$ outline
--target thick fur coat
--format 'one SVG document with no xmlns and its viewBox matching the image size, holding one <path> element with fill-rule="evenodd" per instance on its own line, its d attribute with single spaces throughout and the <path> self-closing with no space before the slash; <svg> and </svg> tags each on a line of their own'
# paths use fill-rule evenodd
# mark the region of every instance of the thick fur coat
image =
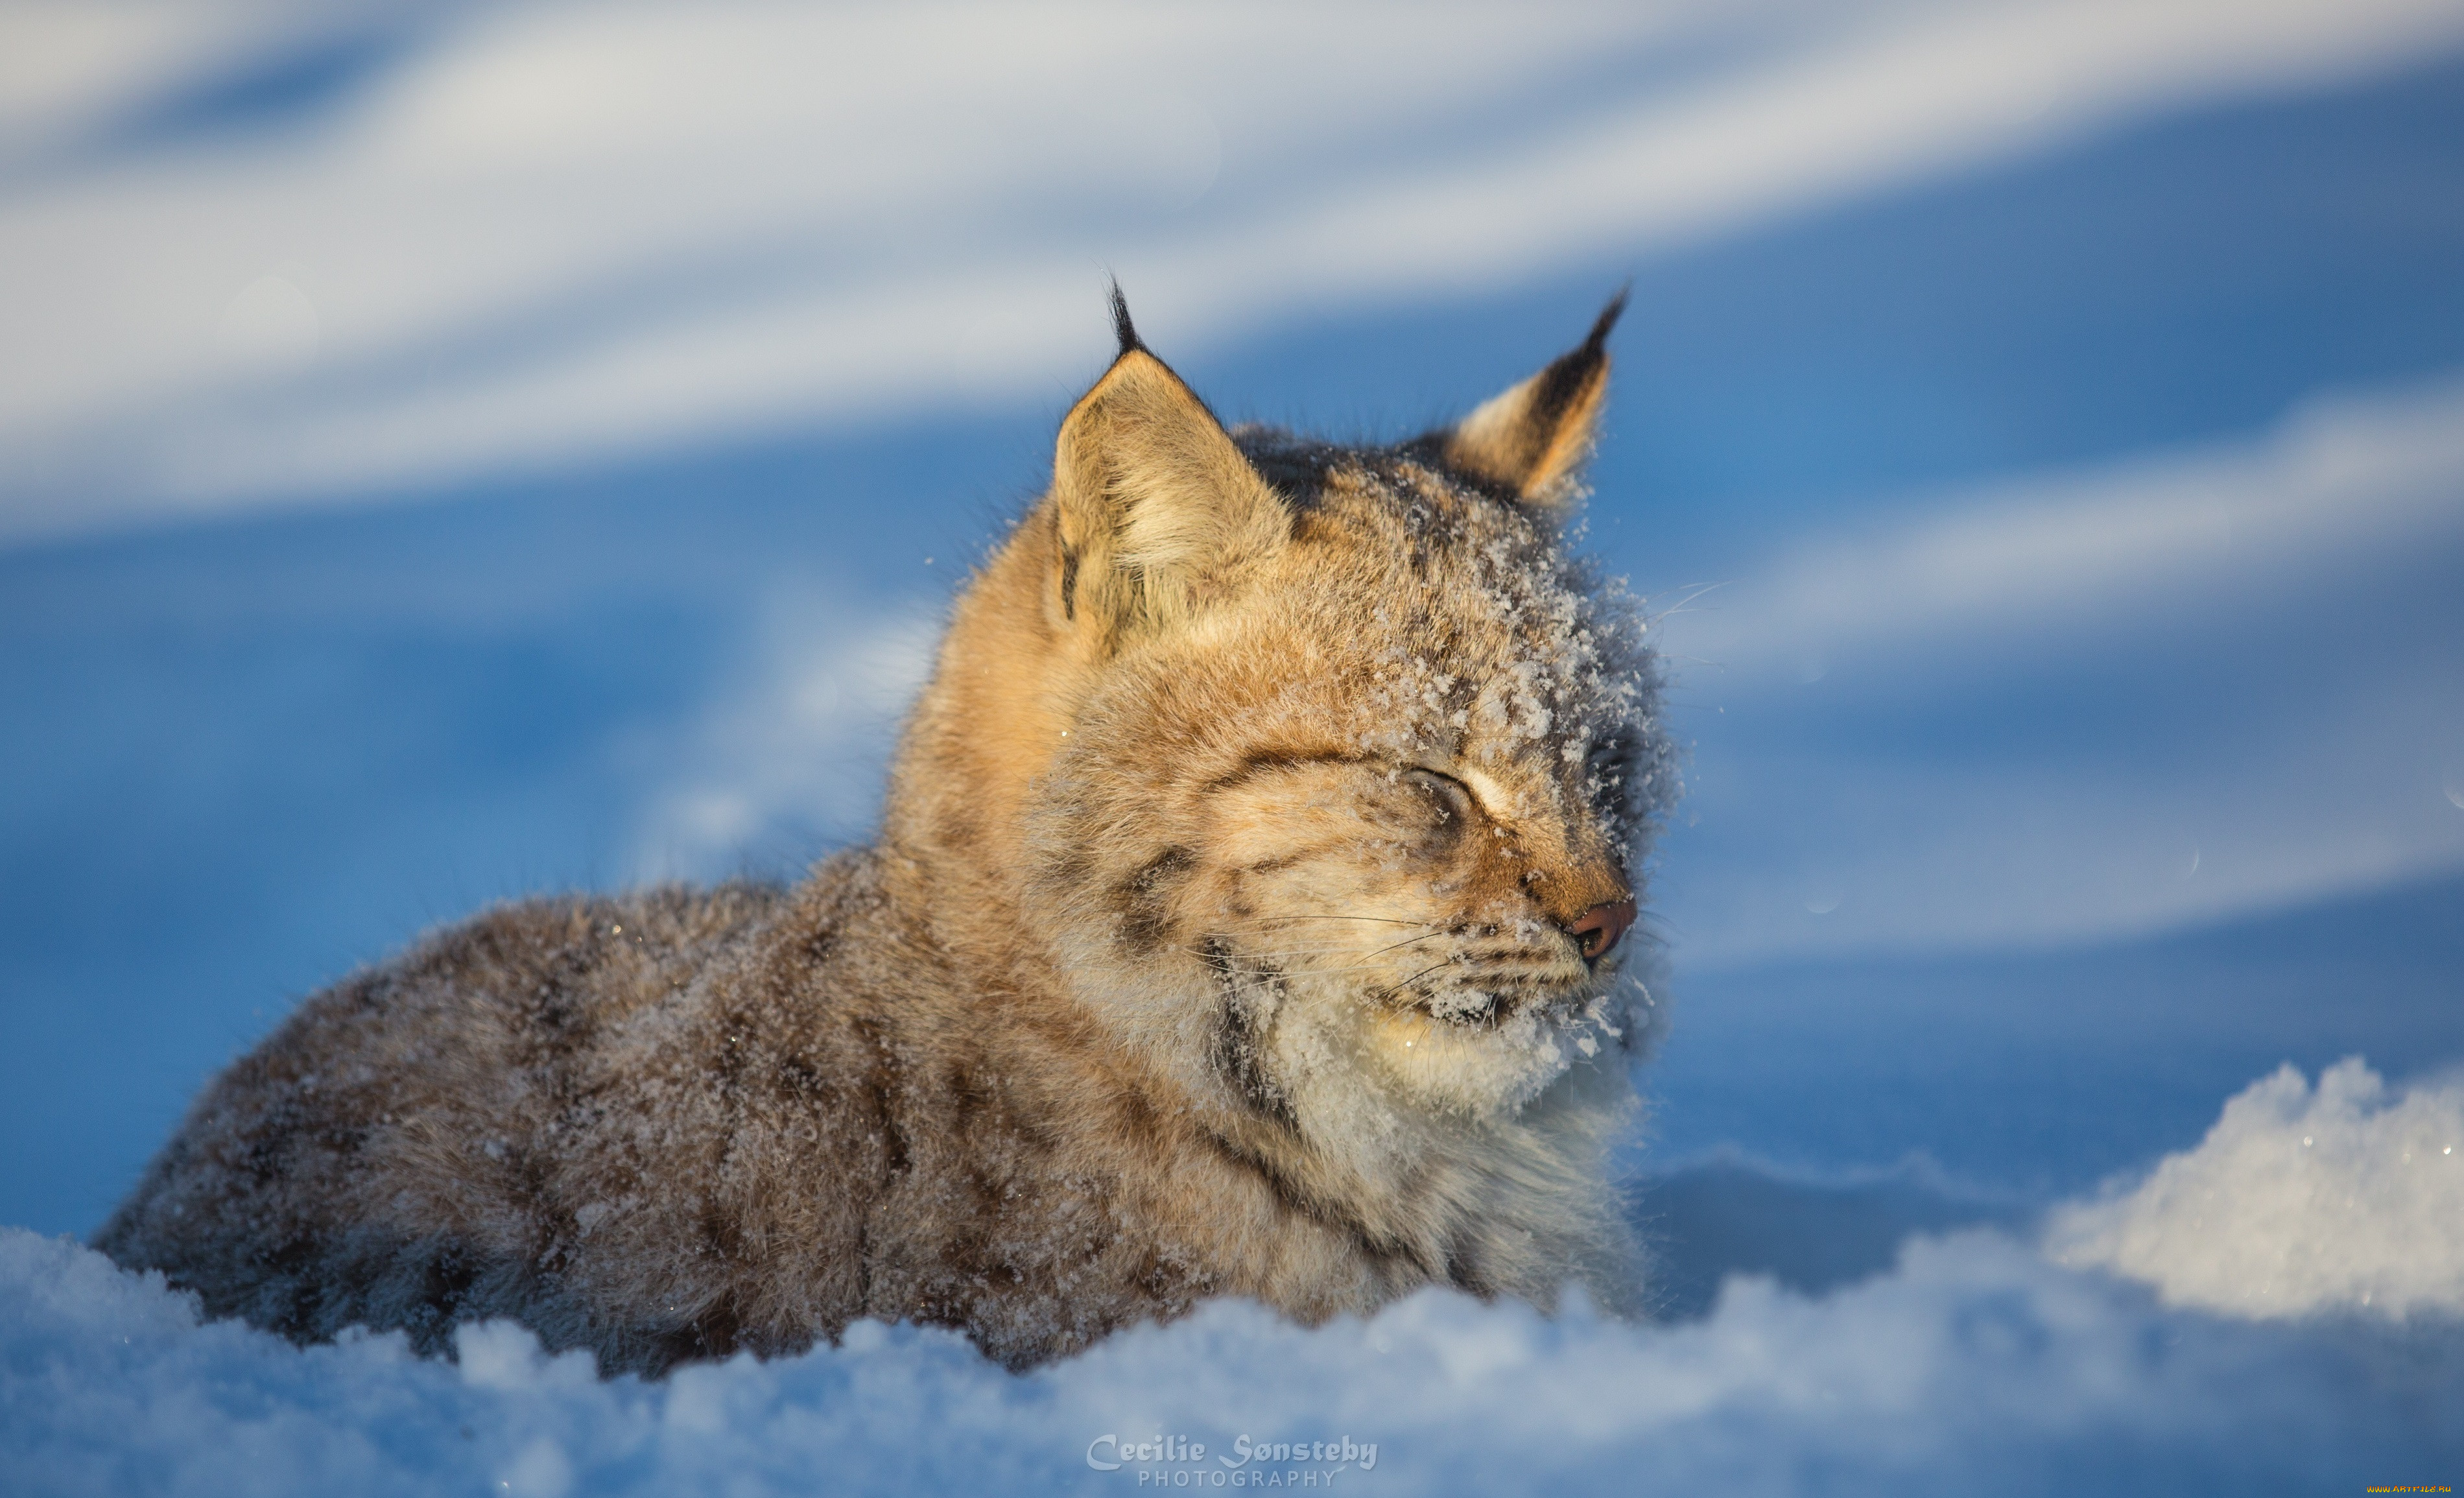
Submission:
<svg viewBox="0 0 2464 1498">
<path fill-rule="evenodd" d="M 1137 340 L 1116 299 L 1122 354 L 1061 426 L 1052 483 L 959 597 L 933 675 L 904 732 L 878 841 L 825 859 L 802 884 L 536 900 L 488 912 L 314 998 L 210 1086 L 95 1243 L 124 1266 L 159 1268 L 207 1305 L 306 1341 L 365 1324 L 444 1351 L 458 1321 L 508 1315 L 614 1371 L 660 1372 L 682 1359 L 799 1351 L 866 1316 L 955 1326 L 1012 1368 L 1067 1355 L 1126 1323 L 1178 1316 L 1205 1296 L 1248 1295 L 1309 1323 L 1438 1284 L 1550 1306 L 1570 1283 L 1613 1307 L 1635 1302 L 1641 1279 L 1602 1160 L 1633 1103 L 1627 1068 L 1651 1014 L 1629 962 L 1637 857 L 1672 780 L 1639 615 L 1566 551 L 1562 531 L 1602 397 L 1614 304 L 1585 344 L 1450 429 L 1391 448 L 1334 447 L 1258 428 L 1231 432 Z"/>
</svg>

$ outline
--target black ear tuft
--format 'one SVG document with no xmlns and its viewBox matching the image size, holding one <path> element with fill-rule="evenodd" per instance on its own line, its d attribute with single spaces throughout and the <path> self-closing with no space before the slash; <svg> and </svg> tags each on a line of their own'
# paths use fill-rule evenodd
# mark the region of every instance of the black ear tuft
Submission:
<svg viewBox="0 0 2464 1498">
<path fill-rule="evenodd" d="M 1569 501 L 1573 493 L 1572 477 L 1589 452 L 1603 401 L 1609 365 L 1606 341 L 1629 301 L 1630 285 L 1612 297 L 1597 318 L 1582 344 L 1556 359 L 1537 374 L 1483 404 L 1440 441 L 1444 458 L 1455 466 L 1512 491 L 1521 499 L 1551 507 Z"/>
<path fill-rule="evenodd" d="M 1601 312 L 1582 345 L 1552 362 L 1531 384 L 1523 420 L 1552 433 L 1572 417 L 1586 428 L 1592 419 L 1589 410 L 1576 411 L 1596 399 L 1607 360 L 1605 341 L 1627 305 L 1630 284 L 1615 295 Z M 1553 473 L 1557 465 L 1542 464 L 1543 469 Z"/>
<path fill-rule="evenodd" d="M 1117 357 L 1144 347 L 1133 326 L 1125 297 L 1115 276 L 1111 281 L 1110 292 L 1111 306 L 1118 346 Z"/>
<path fill-rule="evenodd" d="M 1630 280 L 1610 300 L 1599 315 L 1581 348 L 1583 354 L 1595 359 L 1604 353 L 1606 340 L 1619 319 L 1628 303 L 1632 286 Z M 1116 285 L 1114 294 L 1117 299 L 1118 293 Z"/>
</svg>

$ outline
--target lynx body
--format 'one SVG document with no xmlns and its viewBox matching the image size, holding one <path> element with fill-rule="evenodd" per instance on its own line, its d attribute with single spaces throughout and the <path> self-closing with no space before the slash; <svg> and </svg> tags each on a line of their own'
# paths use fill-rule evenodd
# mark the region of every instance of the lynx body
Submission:
<svg viewBox="0 0 2464 1498">
<path fill-rule="evenodd" d="M 1551 1305 L 1570 1283 L 1613 1308 L 1634 1303 L 1641 1281 L 1602 1158 L 1633 1103 L 1628 1065 L 1649 1030 L 1650 1003 L 1628 963 L 1636 859 L 1673 782 L 1639 614 L 1563 550 L 1561 530 L 1605 384 L 1609 310 L 1585 344 L 1449 430 L 1395 448 L 1337 448 L 1255 428 L 1230 433 L 1137 339 L 1116 299 L 1122 354 L 1063 422 L 1052 484 L 966 588 L 899 749 L 879 840 L 824 860 L 802 884 L 536 900 L 488 912 L 314 998 L 209 1087 L 96 1244 L 125 1266 L 160 1268 L 208 1307 L 309 1341 L 362 1324 L 443 1351 L 456 1322 L 507 1315 L 616 1371 L 658 1372 L 685 1358 L 799 1351 L 866 1316 L 955 1326 L 1012 1368 L 1072 1353 L 1115 1328 L 1239 1294 L 1311 1323 L 1436 1284 Z"/>
</svg>

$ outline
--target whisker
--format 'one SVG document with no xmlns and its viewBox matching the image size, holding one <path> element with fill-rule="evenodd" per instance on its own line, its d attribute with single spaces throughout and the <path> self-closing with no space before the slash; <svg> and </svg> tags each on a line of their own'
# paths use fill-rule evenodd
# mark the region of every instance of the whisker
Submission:
<svg viewBox="0 0 2464 1498">
<path fill-rule="evenodd" d="M 1376 956 L 1419 942 L 1454 935 L 1451 931 L 1434 930 L 1433 931 L 1399 940 L 1373 950 L 1364 956 Z"/>
<path fill-rule="evenodd" d="M 1362 952 L 1350 943 L 1331 943 L 1308 947 L 1274 949 L 1260 951 L 1243 950 L 1231 955 L 1243 958 L 1261 959 L 1351 954 L 1366 958 L 1450 935 L 1443 931 L 1433 931 Z M 1202 956 L 1209 955 L 1213 949 L 1205 944 L 1179 949 Z"/>
<path fill-rule="evenodd" d="M 1309 947 L 1278 949 L 1260 952 L 1243 952 L 1234 955 L 1243 958 L 1260 959 L 1348 953 L 1355 950 L 1351 945 L 1343 943 L 1327 943 Z M 1459 934 L 1459 928 L 1433 927 L 1427 932 L 1357 954 L 1364 958 L 1373 958 L 1419 942 Z M 1202 956 L 1210 955 L 1210 947 L 1202 945 L 1181 949 Z"/>
<path fill-rule="evenodd" d="M 1360 963 L 1332 967 L 1311 969 L 1301 975 L 1277 975 L 1284 978 L 1298 976 L 1310 978 L 1355 972 L 1371 972 L 1384 970 L 1387 965 L 1380 963 Z"/>
<path fill-rule="evenodd" d="M 1341 939 L 1324 939 L 1294 946 L 1271 949 L 1275 953 L 1306 953 L 1349 951 L 1357 949 L 1356 941 Z M 1227 935 L 1246 935 L 1242 933 L 1228 933 L 1220 930 L 1208 933 L 1211 938 L 1219 939 Z M 1199 951 L 1205 950 L 1206 942 L 1187 946 L 1185 950 Z M 1427 934 L 1402 938 L 1406 941 L 1427 939 Z M 1268 955 L 1265 949 L 1250 951 L 1248 955 Z"/>
<path fill-rule="evenodd" d="M 1243 926 L 1252 928 L 1301 920 L 1348 920 L 1423 927 L 1436 930 L 1436 923 L 1368 915 L 1337 914 L 1295 914 L 1290 915 L 1256 917 L 1244 922 L 1234 923 L 1225 929 L 1237 929 Z"/>
<path fill-rule="evenodd" d="M 1423 969 L 1408 978 L 1380 991 L 1378 997 L 1382 999 L 1391 997 L 1427 975 L 1451 964 L 1455 959 L 1451 958 Z"/>
</svg>

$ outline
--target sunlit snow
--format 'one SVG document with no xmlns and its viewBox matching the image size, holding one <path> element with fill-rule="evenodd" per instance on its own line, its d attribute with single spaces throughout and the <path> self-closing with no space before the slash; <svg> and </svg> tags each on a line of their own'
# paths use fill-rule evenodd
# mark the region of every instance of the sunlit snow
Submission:
<svg viewBox="0 0 2464 1498">
<path fill-rule="evenodd" d="M 2366 1311 L 2395 1320 L 2420 1311 L 2464 1318 L 2464 1081 L 2394 1092 L 2358 1057 L 2325 1070 L 2315 1089 L 2289 1065 L 2235 1096 L 2198 1149 L 2166 1158 L 2141 1186 L 2110 1201 L 2068 1207 L 2056 1216 L 2049 1234 L 2056 1259 L 2065 1264 L 2102 1267 L 2153 1283 L 2168 1302 L 2247 1316 L 2293 1316 L 2325 1311 Z"/>
</svg>

